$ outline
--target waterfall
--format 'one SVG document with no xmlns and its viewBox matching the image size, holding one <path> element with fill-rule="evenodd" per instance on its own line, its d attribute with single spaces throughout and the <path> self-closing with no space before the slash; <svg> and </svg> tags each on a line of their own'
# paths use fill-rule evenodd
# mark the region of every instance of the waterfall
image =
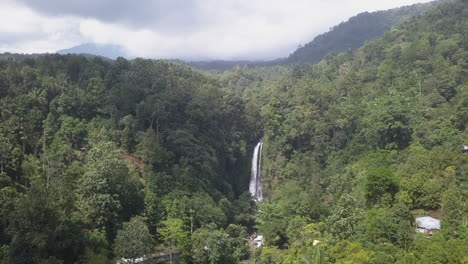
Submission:
<svg viewBox="0 0 468 264">
<path fill-rule="evenodd" d="M 262 201 L 263 197 L 263 193 L 261 179 L 261 155 L 263 143 L 261 140 L 255 147 L 252 159 L 251 175 L 249 187 L 249 190 L 252 195 L 258 201 Z"/>
</svg>

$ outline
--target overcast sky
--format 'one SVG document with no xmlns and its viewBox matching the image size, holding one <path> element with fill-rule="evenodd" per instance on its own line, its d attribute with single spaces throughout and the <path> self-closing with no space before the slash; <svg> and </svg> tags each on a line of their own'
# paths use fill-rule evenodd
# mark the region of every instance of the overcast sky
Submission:
<svg viewBox="0 0 468 264">
<path fill-rule="evenodd" d="M 331 27 L 361 12 L 382 10 L 420 2 L 428 2 L 428 0 L 141 0 L 135 1 L 121 0 L 0 0 L 0 52 L 37 53 L 52 52 L 89 42 L 120 45 L 127 51 L 127 55 L 154 58 L 217 59 L 269 59 L 286 56 L 299 45 L 310 41 L 318 34 L 325 32 Z"/>
</svg>

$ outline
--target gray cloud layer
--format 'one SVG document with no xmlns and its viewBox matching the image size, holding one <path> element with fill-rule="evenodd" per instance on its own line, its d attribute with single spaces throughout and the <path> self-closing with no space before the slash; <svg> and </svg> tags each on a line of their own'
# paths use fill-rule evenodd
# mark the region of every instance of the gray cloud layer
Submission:
<svg viewBox="0 0 468 264">
<path fill-rule="evenodd" d="M 318 34 L 360 12 L 391 8 L 429 0 L 233 0 L 140 0 L 136 1 L 116 0 L 0 0 L 0 51 L 25 52 L 50 52 L 89 42 L 95 43 L 120 45 L 132 56 L 159 58 L 224 59 L 269 59 L 286 56 L 300 44 L 310 41 Z"/>
<path fill-rule="evenodd" d="M 192 0 L 140 0 L 136 1 L 122 0 L 83 0 L 75 1 L 53 0 L 19 0 L 29 7 L 45 15 L 60 16 L 68 15 L 77 16 L 85 18 L 93 18 L 105 22 L 124 24 L 136 28 L 150 28 L 165 31 L 169 30 L 184 31 L 200 26 L 203 22 L 203 16 L 205 15 L 201 9 L 203 2 Z"/>
</svg>

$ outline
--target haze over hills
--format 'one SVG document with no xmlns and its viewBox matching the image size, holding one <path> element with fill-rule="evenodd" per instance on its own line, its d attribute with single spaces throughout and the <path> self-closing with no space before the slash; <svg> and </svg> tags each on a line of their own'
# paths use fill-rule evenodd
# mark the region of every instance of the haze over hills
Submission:
<svg viewBox="0 0 468 264">
<path fill-rule="evenodd" d="M 84 54 L 95 55 L 104 57 L 112 59 L 116 59 L 118 57 L 122 57 L 129 58 L 126 53 L 125 49 L 118 45 L 105 44 L 89 43 L 79 45 L 75 46 L 68 49 L 63 49 L 56 52 L 59 54 Z"/>
<path fill-rule="evenodd" d="M 419 15 L 441 3 L 443 1 L 435 1 L 433 2 L 417 4 L 382 11 L 361 13 L 338 25 L 332 28 L 327 32 L 316 37 L 310 42 L 298 48 L 287 57 L 269 61 L 200 61 L 187 63 L 192 67 L 203 70 L 214 70 L 221 71 L 229 69 L 237 65 L 251 67 L 256 67 L 304 63 L 316 63 L 323 59 L 329 53 L 337 53 L 349 50 L 354 50 L 360 47 L 367 41 L 372 40 L 382 35 L 393 27 L 402 23 L 413 16 Z"/>
<path fill-rule="evenodd" d="M 273 60 L 265 61 L 233 60 L 210 60 L 192 61 L 183 59 L 178 61 L 184 61 L 190 66 L 202 70 L 211 71 L 209 70 L 222 71 L 230 69 L 237 65 L 251 67 L 271 66 L 298 63 L 316 63 L 323 59 L 328 53 L 333 52 L 337 53 L 348 50 L 353 50 L 358 48 L 367 41 L 377 38 L 395 26 L 401 23 L 410 17 L 421 14 L 432 7 L 441 2 L 439 1 L 417 4 L 382 11 L 370 12 L 364 12 L 352 17 L 347 21 L 333 27 L 327 32 L 316 37 L 310 42 L 300 47 L 285 58 L 280 58 Z M 113 59 L 119 57 L 130 58 L 123 47 L 116 45 L 111 45 L 90 43 L 86 43 L 71 48 L 58 51 L 59 54 L 89 54 L 107 57 Z"/>
<path fill-rule="evenodd" d="M 365 12 L 351 18 L 347 21 L 340 24 L 334 27 L 329 31 L 314 38 L 314 40 L 300 47 L 295 51 L 286 59 L 285 63 L 316 63 L 323 59 L 330 52 L 338 53 L 348 50 L 354 50 L 360 47 L 367 41 L 372 40 L 382 35 L 393 27 L 400 24 L 409 18 L 413 16 L 419 15 L 441 2 L 439 1 L 420 4 L 416 4 L 388 10 L 369 13 Z"/>
</svg>

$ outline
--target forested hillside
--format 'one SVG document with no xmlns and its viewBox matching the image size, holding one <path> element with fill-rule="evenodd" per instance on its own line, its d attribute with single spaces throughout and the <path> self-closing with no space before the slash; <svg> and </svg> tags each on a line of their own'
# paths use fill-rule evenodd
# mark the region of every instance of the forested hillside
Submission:
<svg viewBox="0 0 468 264">
<path fill-rule="evenodd" d="M 381 36 L 395 26 L 400 24 L 411 17 L 420 15 L 429 9 L 437 5 L 441 1 L 436 1 L 427 3 L 408 6 L 382 11 L 372 12 L 365 12 L 351 18 L 347 21 L 335 26 L 329 31 L 316 37 L 310 42 L 300 47 L 295 51 L 286 59 L 285 63 L 319 63 L 328 53 L 337 53 L 349 50 L 354 50 L 362 46 L 365 42 Z"/>
<path fill-rule="evenodd" d="M 120 58 L 113 60 L 73 55 L 0 55 L 0 263 L 115 263 L 123 258 L 135 258 L 148 254 L 167 254 L 176 263 L 226 264 L 247 261 L 263 264 L 336 263 L 399 263 L 468 263 L 468 154 L 461 151 L 468 141 L 468 1 L 454 0 L 431 9 L 427 14 L 414 17 L 354 51 L 329 55 L 319 63 L 255 68 L 237 67 L 221 74 L 200 72 L 175 62 Z M 261 138 L 263 142 L 261 165 L 264 200 L 256 203 L 248 192 L 252 151 Z M 441 219 L 441 230 L 430 236 L 416 233 L 415 217 L 429 215 Z M 265 245 L 257 249 L 248 240 L 253 233 L 264 235 Z"/>
<path fill-rule="evenodd" d="M 209 233 L 223 237 L 230 236 L 232 245 L 223 256 L 225 263 L 232 263 L 248 254 L 245 243 L 246 229 L 253 226 L 252 205 L 249 195 L 243 194 L 249 174 L 249 147 L 257 137 L 255 123 L 245 110 L 243 101 L 236 95 L 220 88 L 216 80 L 197 73 L 186 67 L 162 61 L 116 59 L 112 62 L 72 55 L 45 55 L 34 59 L 18 57 L 0 61 L 0 101 L 1 117 L 0 136 L 1 248 L 0 255 L 1 263 L 72 263 L 78 261 L 85 263 L 106 263 L 113 258 L 138 256 L 158 250 L 183 250 L 181 260 L 200 262 L 206 256 L 201 253 L 192 257 L 190 252 L 201 250 L 195 239 Z M 143 245 L 130 247 L 139 241 L 146 241 Z"/>
<path fill-rule="evenodd" d="M 467 207 L 468 187 L 468 155 L 462 153 L 462 145 L 468 145 L 468 4 L 465 0 L 442 5 L 421 17 L 413 18 L 356 51 L 330 56 L 316 65 L 300 65 L 276 84 L 266 86 L 262 94 L 255 96 L 253 105 L 262 105 L 260 113 L 264 135 L 263 158 L 263 183 L 268 199 L 260 205 L 257 221 L 259 232 L 265 236 L 267 245 L 257 252 L 257 263 L 322 263 L 465 263 L 468 259 Z M 429 238 L 415 233 L 415 216 L 431 215 L 442 220 L 442 230 Z"/>
<path fill-rule="evenodd" d="M 68 49 L 63 49 L 56 52 L 56 53 L 64 55 L 69 54 L 91 55 L 96 56 L 100 56 L 111 59 L 115 59 L 119 57 L 126 57 L 126 53 L 124 49 L 120 46 L 116 45 L 108 45 L 92 43 L 86 43 L 76 46 L 72 47 Z"/>
</svg>

